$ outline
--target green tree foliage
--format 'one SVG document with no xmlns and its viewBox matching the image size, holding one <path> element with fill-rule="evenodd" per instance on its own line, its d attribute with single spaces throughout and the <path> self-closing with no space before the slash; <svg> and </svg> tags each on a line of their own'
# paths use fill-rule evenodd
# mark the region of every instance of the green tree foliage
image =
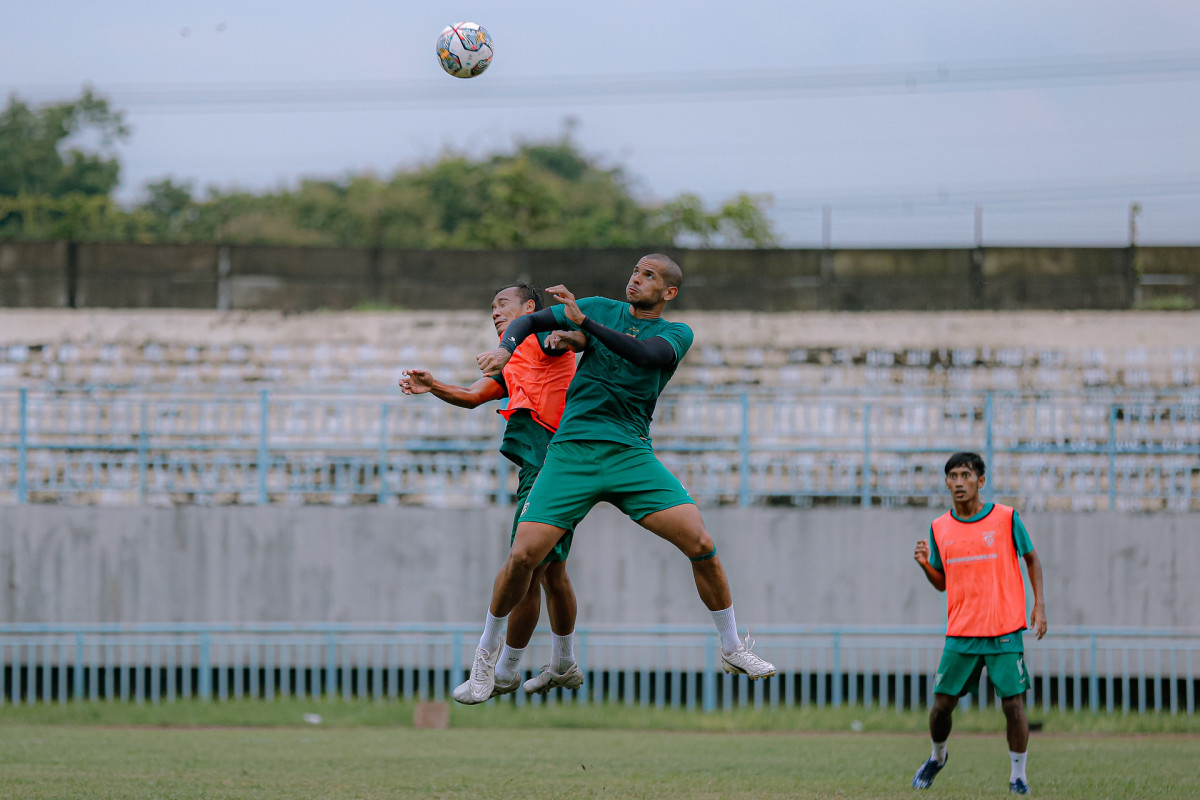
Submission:
<svg viewBox="0 0 1200 800">
<path fill-rule="evenodd" d="M 76 194 L 86 196 L 106 196 L 115 189 L 119 181 L 120 164 L 115 155 L 81 149 L 81 141 L 90 139 L 105 149 L 130 135 L 120 112 L 111 110 L 107 101 L 86 89 L 79 98 L 73 101 L 33 107 L 13 95 L 0 115 L 0 196 L 12 197 L 26 195 L 61 198 Z"/>
<path fill-rule="evenodd" d="M 703 246 L 772 247 L 777 241 L 763 209 L 765 198 L 740 195 L 711 211 L 692 193 L 658 205 L 639 200 L 622 168 L 607 166 L 581 152 L 567 135 L 556 141 L 522 143 L 511 152 L 475 158 L 449 152 L 433 162 L 384 177 L 361 173 L 334 180 L 303 180 L 294 188 L 261 193 L 212 189 L 199 199 L 191 184 L 167 178 L 146 185 L 144 199 L 132 208 L 121 209 L 110 198 L 120 176 L 117 158 L 71 146 L 83 138 L 107 147 L 129 135 L 120 115 L 89 91 L 74 102 L 33 108 L 13 97 L 0 117 L 0 235 L 40 238 L 119 239 L 142 241 L 217 241 L 266 244 L 427 248 L 597 248 L 696 244 Z"/>
</svg>

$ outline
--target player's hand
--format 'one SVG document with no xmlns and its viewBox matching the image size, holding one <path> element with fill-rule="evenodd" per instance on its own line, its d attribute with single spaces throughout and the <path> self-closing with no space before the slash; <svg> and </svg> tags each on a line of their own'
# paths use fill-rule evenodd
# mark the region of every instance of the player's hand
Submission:
<svg viewBox="0 0 1200 800">
<path fill-rule="evenodd" d="M 510 352 L 504 348 L 496 348 L 477 355 L 476 360 L 481 370 L 485 376 L 493 376 L 501 373 L 504 366 L 508 363 L 512 356 Z"/>
<path fill-rule="evenodd" d="M 1030 628 L 1034 630 L 1037 639 L 1041 640 L 1046 633 L 1048 626 L 1043 605 L 1035 604 L 1032 613 L 1032 618 Z"/>
<path fill-rule="evenodd" d="M 567 350 L 578 353 L 586 349 L 587 345 L 587 336 L 581 331 L 567 331 L 557 330 L 550 333 L 544 341 L 544 345 L 547 349 L 558 350 Z"/>
<path fill-rule="evenodd" d="M 419 368 L 402 371 L 399 385 L 404 394 L 413 395 L 426 393 L 432 390 L 434 381 L 431 372 Z"/>
<path fill-rule="evenodd" d="M 564 305 L 567 318 L 576 325 L 581 325 L 585 318 L 586 318 L 577 305 L 575 297 L 564 285 L 557 285 L 552 287 L 547 288 L 546 292 L 552 296 Z"/>
<path fill-rule="evenodd" d="M 914 560 L 923 567 L 929 565 L 929 559 L 930 549 L 927 540 L 919 540 L 916 545 L 914 553 Z"/>
</svg>

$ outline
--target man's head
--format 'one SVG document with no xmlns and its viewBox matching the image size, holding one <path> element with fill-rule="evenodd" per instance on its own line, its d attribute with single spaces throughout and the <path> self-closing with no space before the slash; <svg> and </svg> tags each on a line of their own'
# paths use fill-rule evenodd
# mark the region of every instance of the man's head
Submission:
<svg viewBox="0 0 1200 800">
<path fill-rule="evenodd" d="M 637 263 L 627 285 L 626 293 L 628 302 L 636 308 L 648 310 L 660 310 L 665 304 L 676 296 L 682 283 L 682 272 L 678 264 L 668 256 L 660 254 L 651 254 L 642 257 Z"/>
<path fill-rule="evenodd" d="M 956 505 L 973 505 L 976 501 L 979 491 L 986 483 L 984 460 L 975 452 L 958 452 L 949 458 L 945 466 L 945 480 L 947 488 L 951 493 Z"/>
<path fill-rule="evenodd" d="M 540 293 L 529 284 L 520 283 L 507 286 L 497 291 L 492 302 L 492 319 L 498 335 L 502 335 L 507 326 L 519 316 L 532 313 L 542 309 L 542 301 Z"/>
</svg>

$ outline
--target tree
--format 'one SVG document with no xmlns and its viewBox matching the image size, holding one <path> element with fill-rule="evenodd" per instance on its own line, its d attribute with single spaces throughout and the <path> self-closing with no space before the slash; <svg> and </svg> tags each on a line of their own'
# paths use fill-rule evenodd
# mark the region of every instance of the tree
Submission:
<svg viewBox="0 0 1200 800">
<path fill-rule="evenodd" d="M 214 215 L 222 220 L 216 236 L 235 242 L 377 246 L 421 248 L 566 248 L 658 246 L 690 240 L 706 245 L 772 247 L 776 240 L 759 198 L 741 194 L 710 213 L 697 196 L 688 194 L 659 206 L 639 201 L 622 169 L 602 166 L 564 137 L 558 141 L 520 143 L 513 152 L 473 159 L 453 152 L 417 169 L 397 172 L 386 180 L 366 173 L 339 180 L 304 180 L 296 189 L 258 195 L 212 193 L 173 235 L 200 240 L 212 236 Z M 170 181 L 154 185 L 149 204 L 162 204 L 163 187 Z"/>
<path fill-rule="evenodd" d="M 120 112 L 111 110 L 107 100 L 86 89 L 79 98 L 68 102 L 32 107 L 14 95 L 0 114 L 0 196 L 36 195 L 59 198 L 74 194 L 93 196 L 109 195 L 119 183 L 120 164 L 114 154 L 82 149 L 82 140 L 94 140 L 104 151 L 130 135 Z"/>
</svg>

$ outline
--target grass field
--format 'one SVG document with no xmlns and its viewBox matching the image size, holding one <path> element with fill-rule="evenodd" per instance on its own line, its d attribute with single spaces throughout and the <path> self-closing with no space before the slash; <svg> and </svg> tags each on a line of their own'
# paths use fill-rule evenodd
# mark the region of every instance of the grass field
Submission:
<svg viewBox="0 0 1200 800">
<path fill-rule="evenodd" d="M 202 703 L 144 706 L 106 703 L 0 709 L 0 798 L 473 798 L 861 798 L 912 797 L 911 774 L 928 753 L 924 714 L 860 709 L 792 710 L 706 714 L 617 707 L 453 707 L 450 730 L 418 730 L 411 728 L 412 707 L 402 704 L 291 700 L 276 702 Z M 1035 796 L 1073 798 L 1200 798 L 1200 721 L 1172 715 L 1114 716 L 1035 714 L 1045 727 L 1031 739 L 1029 773 Z M 1006 797 L 1008 769 L 1002 717 L 992 710 L 960 715 L 950 749 L 951 761 L 928 797 L 963 798 Z M 320 724 L 304 723 L 303 714 L 320 714 Z"/>
</svg>

